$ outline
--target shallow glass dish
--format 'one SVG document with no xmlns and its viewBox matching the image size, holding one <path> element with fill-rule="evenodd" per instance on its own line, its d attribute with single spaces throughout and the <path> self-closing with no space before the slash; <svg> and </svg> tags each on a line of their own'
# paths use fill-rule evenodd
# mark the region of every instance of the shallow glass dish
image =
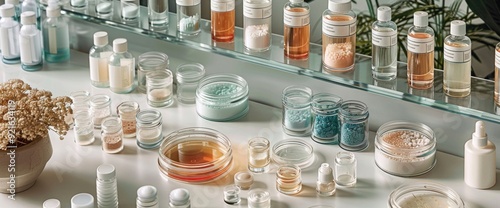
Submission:
<svg viewBox="0 0 500 208">
<path fill-rule="evenodd" d="M 286 139 L 275 143 L 272 149 L 272 159 L 275 163 L 279 165 L 292 164 L 296 165 L 303 169 L 311 165 L 314 161 L 314 156 L 313 147 L 308 143 L 303 140 L 297 139 Z"/>
<path fill-rule="evenodd" d="M 196 127 L 192 128 L 187 128 L 176 131 L 166 136 L 160 146 L 158 162 L 160 172 L 164 175 L 172 179 L 183 182 L 192 183 L 204 183 L 212 181 L 224 176 L 229 173 L 232 166 L 233 160 L 231 145 L 230 140 L 223 134 L 215 130 L 207 128 Z"/>
<path fill-rule="evenodd" d="M 420 182 L 415 184 L 409 184 L 403 185 L 399 187 L 392 192 L 389 197 L 388 206 L 390 208 L 414 208 L 421 207 L 444 208 L 463 208 L 465 207 L 464 203 L 458 194 L 452 189 L 448 187 L 439 184 L 423 182 L 424 183 Z"/>
</svg>

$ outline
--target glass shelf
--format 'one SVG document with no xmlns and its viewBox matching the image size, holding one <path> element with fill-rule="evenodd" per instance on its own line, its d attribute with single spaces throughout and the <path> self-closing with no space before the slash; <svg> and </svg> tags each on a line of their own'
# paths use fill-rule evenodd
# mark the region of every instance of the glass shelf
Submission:
<svg viewBox="0 0 500 208">
<path fill-rule="evenodd" d="M 418 90 L 408 87 L 406 77 L 406 63 L 398 63 L 398 73 L 396 79 L 389 81 L 379 81 L 372 78 L 371 67 L 371 57 L 357 54 L 356 59 L 355 69 L 349 72 L 329 74 L 324 73 L 322 69 L 321 52 L 321 45 L 311 43 L 309 59 L 305 60 L 291 60 L 284 57 L 283 52 L 283 37 L 278 35 L 272 35 L 272 45 L 269 51 L 258 53 L 251 53 L 245 50 L 243 44 L 243 32 L 241 28 L 236 28 L 234 42 L 228 43 L 212 42 L 210 31 L 210 21 L 202 20 L 201 34 L 194 36 L 180 36 L 176 30 L 176 13 L 169 13 L 170 23 L 167 28 L 150 28 L 147 19 L 147 8 L 141 5 L 140 18 L 135 22 L 122 22 L 119 13 L 119 1 L 114 1 L 115 12 L 112 16 L 102 17 L 96 17 L 95 6 L 92 1 L 85 10 L 74 10 L 67 4 L 62 8 L 68 16 L 74 17 L 147 36 L 200 50 L 207 51 L 280 70 L 303 75 L 357 89 L 368 91 L 372 93 L 436 108 L 493 122 L 500 124 L 500 114 L 494 102 L 494 82 L 476 77 L 472 78 L 472 92 L 470 96 L 463 98 L 456 98 L 445 96 L 442 87 L 443 72 L 435 69 L 435 80 L 433 88 L 426 90 Z"/>
</svg>

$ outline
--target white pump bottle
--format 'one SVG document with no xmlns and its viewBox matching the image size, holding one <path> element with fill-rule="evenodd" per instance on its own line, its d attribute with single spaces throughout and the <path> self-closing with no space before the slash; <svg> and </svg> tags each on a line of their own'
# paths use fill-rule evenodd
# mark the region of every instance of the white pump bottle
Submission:
<svg viewBox="0 0 500 208">
<path fill-rule="evenodd" d="M 477 121 L 475 127 L 475 131 L 472 135 L 472 139 L 466 142 L 465 146 L 464 157 L 465 162 L 464 167 L 464 180 L 467 185 L 474 188 L 481 189 L 485 189 L 490 188 L 495 185 L 496 181 L 496 148 L 494 144 L 488 140 L 485 127 L 483 121 Z"/>
</svg>

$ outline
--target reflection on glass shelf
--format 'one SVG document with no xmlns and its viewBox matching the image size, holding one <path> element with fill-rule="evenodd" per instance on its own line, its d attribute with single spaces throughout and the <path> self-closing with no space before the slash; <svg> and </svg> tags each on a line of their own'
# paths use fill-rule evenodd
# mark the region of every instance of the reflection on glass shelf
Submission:
<svg viewBox="0 0 500 208">
<path fill-rule="evenodd" d="M 412 102 L 457 113 L 500 123 L 500 113 L 495 104 L 493 94 L 494 82 L 478 78 L 473 78 L 471 84 L 472 91 L 470 96 L 463 98 L 446 97 L 443 91 L 443 72 L 435 69 L 435 78 L 434 85 L 431 89 L 423 90 L 418 90 L 408 87 L 406 77 L 406 63 L 398 63 L 398 70 L 396 79 L 387 81 L 374 80 L 371 71 L 371 57 L 357 54 L 356 59 L 355 69 L 348 72 L 328 74 L 322 70 L 321 45 L 312 44 L 308 60 L 291 60 L 284 57 L 283 53 L 283 36 L 272 35 L 272 44 L 270 50 L 258 53 L 246 51 L 243 45 L 243 31 L 240 27 L 236 29 L 234 42 L 228 43 L 212 42 L 210 31 L 210 21 L 201 20 L 201 33 L 195 36 L 180 36 L 177 31 L 175 14 L 169 14 L 169 24 L 167 28 L 151 28 L 148 23 L 146 7 L 140 6 L 139 17 L 136 21 L 123 21 L 120 14 L 119 1 L 114 1 L 114 14 L 107 16 L 96 16 L 95 1 L 90 1 L 89 6 L 83 10 L 75 9 L 66 4 L 63 8 L 69 16 L 76 17 L 97 23 L 103 24 L 160 39 L 169 41 L 173 43 L 215 53 L 281 70 L 313 77 L 345 86 L 359 89 L 394 98 Z"/>
</svg>

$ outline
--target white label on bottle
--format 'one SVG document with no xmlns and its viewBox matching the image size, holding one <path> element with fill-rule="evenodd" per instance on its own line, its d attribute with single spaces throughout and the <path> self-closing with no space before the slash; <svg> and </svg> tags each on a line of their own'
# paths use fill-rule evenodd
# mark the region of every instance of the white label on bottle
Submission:
<svg viewBox="0 0 500 208">
<path fill-rule="evenodd" d="M 201 3 L 199 2 L 202 0 L 176 0 L 177 5 L 184 6 L 193 6 Z"/>
<path fill-rule="evenodd" d="M 384 32 L 372 30 L 372 44 L 381 47 L 388 47 L 393 46 L 397 44 L 397 31 L 382 31 Z"/>
<path fill-rule="evenodd" d="M 35 41 L 31 39 L 39 37 L 37 36 L 29 36 L 21 35 L 19 40 L 20 44 L 20 50 L 21 56 L 20 58 L 22 63 L 33 63 L 35 62 L 33 59 L 32 55 L 36 55 L 31 53 L 35 53 L 35 46 L 34 48 Z"/>
<path fill-rule="evenodd" d="M 310 22 L 309 10 L 305 10 L 300 12 L 295 12 L 284 9 L 284 24 L 288 26 L 295 27 L 300 27 L 308 25 Z"/>
<path fill-rule="evenodd" d="M 461 47 L 456 47 L 445 44 L 444 49 L 444 56 L 445 60 L 452 62 L 460 63 L 467 62 L 471 60 L 471 47 L 472 46 L 468 45 Z"/>
<path fill-rule="evenodd" d="M 108 61 L 108 56 L 102 56 L 101 54 L 101 58 L 90 57 L 90 76 L 92 81 L 102 82 L 106 82 L 109 81 Z M 107 53 L 112 53 L 110 52 L 104 52 Z"/>
<path fill-rule="evenodd" d="M 230 1 L 224 1 L 216 0 L 212 0 L 211 3 L 211 9 L 212 11 L 221 12 L 226 12 L 231 11 L 235 9 L 235 4 L 234 0 Z"/>
<path fill-rule="evenodd" d="M 407 45 L 408 51 L 415 53 L 429 53 L 434 51 L 434 37 L 422 38 L 416 38 L 411 36 L 407 36 L 408 40 L 407 41 Z"/>
<path fill-rule="evenodd" d="M 495 50 L 495 66 L 500 69 L 500 52 L 497 50 Z"/>
<path fill-rule="evenodd" d="M 250 18 L 267 18 L 271 16 L 272 14 L 272 8 L 270 4 L 269 6 L 262 8 L 256 8 L 244 7 L 244 16 Z"/>
<path fill-rule="evenodd" d="M 10 57 L 11 55 L 9 36 L 9 29 L 7 28 L 0 27 L 0 31 L 1 47 L 2 55 L 6 57 Z"/>
<path fill-rule="evenodd" d="M 352 35 L 356 33 L 356 18 L 353 18 L 347 21 L 336 21 L 323 17 L 322 32 L 329 36 L 348 36 Z"/>
<path fill-rule="evenodd" d="M 109 65 L 109 82 L 111 88 L 114 88 L 121 89 L 130 87 L 133 84 L 134 80 L 134 71 L 133 67 L 134 61 L 133 59 L 122 59 L 121 62 L 121 66 L 115 66 Z"/>
<path fill-rule="evenodd" d="M 57 28 L 55 27 L 49 27 L 48 30 L 49 53 L 53 54 L 57 54 Z"/>
</svg>

